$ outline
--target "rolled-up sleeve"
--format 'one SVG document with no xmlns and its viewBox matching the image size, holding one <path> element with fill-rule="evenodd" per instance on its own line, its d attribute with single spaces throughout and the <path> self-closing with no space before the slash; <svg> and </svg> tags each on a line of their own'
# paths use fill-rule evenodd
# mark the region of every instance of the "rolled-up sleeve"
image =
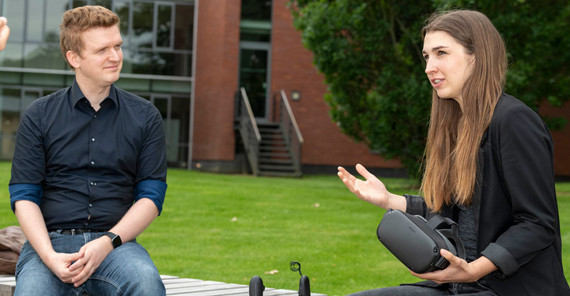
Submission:
<svg viewBox="0 0 570 296">
<path fill-rule="evenodd" d="M 14 184 L 10 185 L 9 184 L 10 200 L 11 208 L 14 213 L 15 211 L 15 203 L 18 201 L 25 200 L 33 202 L 39 206 L 41 206 L 42 196 L 42 186 L 34 184 Z"/>
<path fill-rule="evenodd" d="M 139 158 L 139 165 L 137 171 L 137 181 L 135 189 L 135 200 L 137 201 L 143 198 L 148 198 L 152 200 L 156 206 L 160 215 L 164 203 L 167 186 L 166 181 L 167 167 L 166 154 L 166 141 L 162 118 L 159 112 L 154 105 L 149 104 L 147 107 L 147 120 L 145 128 L 145 136 Z"/>
<path fill-rule="evenodd" d="M 159 211 L 159 215 L 161 214 L 165 197 L 167 186 L 165 182 L 157 180 L 143 180 L 145 181 L 138 182 L 135 189 L 135 200 L 137 201 L 143 198 L 148 198 L 153 201 Z"/>
<path fill-rule="evenodd" d="M 407 194 L 403 196 L 406 198 L 406 205 L 407 203 L 406 212 L 409 214 L 415 215 L 419 215 L 423 217 L 427 217 L 428 209 L 423 197 L 414 195 L 409 195 Z"/>
</svg>

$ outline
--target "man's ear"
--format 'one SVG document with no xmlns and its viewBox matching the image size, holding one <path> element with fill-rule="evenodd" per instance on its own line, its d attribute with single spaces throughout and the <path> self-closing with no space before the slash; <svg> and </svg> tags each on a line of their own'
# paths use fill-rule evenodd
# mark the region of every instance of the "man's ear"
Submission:
<svg viewBox="0 0 570 296">
<path fill-rule="evenodd" d="M 69 64 L 74 68 L 79 68 L 79 63 L 78 59 L 80 58 L 78 54 L 73 51 L 70 50 L 66 52 L 66 57 Z"/>
</svg>

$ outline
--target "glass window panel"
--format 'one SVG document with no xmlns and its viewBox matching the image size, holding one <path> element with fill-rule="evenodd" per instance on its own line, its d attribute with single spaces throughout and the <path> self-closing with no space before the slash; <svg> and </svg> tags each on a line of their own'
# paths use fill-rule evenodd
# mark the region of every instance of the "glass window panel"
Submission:
<svg viewBox="0 0 570 296">
<path fill-rule="evenodd" d="M 39 73 L 23 73 L 23 83 L 26 85 L 43 86 L 59 88 L 68 87 L 73 81 L 70 82 L 60 75 L 53 74 Z"/>
<path fill-rule="evenodd" d="M 172 72 L 168 75 L 180 76 L 183 76 L 188 77 L 192 76 L 192 55 L 190 54 L 169 54 L 170 58 L 172 59 L 172 63 L 171 68 Z"/>
<path fill-rule="evenodd" d="M 22 67 L 22 63 L 23 63 L 22 59 L 23 45 L 20 43 L 12 43 L 10 39 L 5 49 L 1 52 L 0 57 L 0 66 L 9 67 Z M 9 37 L 12 38 L 12 32 Z M 10 25 L 11 27 L 11 20 Z"/>
<path fill-rule="evenodd" d="M 191 89 L 191 82 L 183 81 L 160 80 L 154 80 L 152 84 L 152 91 L 155 92 L 173 92 L 186 93 L 190 93 Z"/>
<path fill-rule="evenodd" d="M 163 75 L 186 76 L 191 76 L 191 66 L 192 60 L 190 54 L 161 53 L 145 52 L 133 52 L 130 60 L 132 67 L 132 73 L 140 74 Z"/>
<path fill-rule="evenodd" d="M 88 5 L 88 0 L 74 0 L 73 3 L 73 8 L 79 7 L 83 6 Z"/>
<path fill-rule="evenodd" d="M 194 6 L 188 5 L 177 5 L 175 13 L 175 33 L 174 48 L 177 49 L 192 50 L 193 40 Z"/>
<path fill-rule="evenodd" d="M 112 9 L 112 0 L 91 0 L 91 5 L 97 5 L 105 7 L 109 9 Z"/>
<path fill-rule="evenodd" d="M 180 121 L 179 145 L 183 145 L 189 141 L 189 133 L 190 111 L 190 96 L 172 96 L 172 108 L 171 119 Z"/>
<path fill-rule="evenodd" d="M 132 92 L 137 91 L 146 91 L 146 92 L 150 91 L 150 81 L 146 79 L 121 78 L 116 82 L 117 86 L 121 88 Z"/>
<path fill-rule="evenodd" d="M 156 46 L 162 48 L 171 48 L 171 41 L 172 19 L 172 5 L 166 5 L 159 4 L 157 7 L 157 33 Z"/>
<path fill-rule="evenodd" d="M 65 62 L 62 56 L 59 45 L 51 44 L 47 44 L 26 44 L 25 49 L 25 56 L 24 67 L 29 68 L 56 69 L 65 69 Z"/>
<path fill-rule="evenodd" d="M 123 64 L 122 68 L 121 73 L 133 73 L 132 70 L 133 65 L 132 64 L 131 51 L 126 49 L 124 47 L 122 48 L 123 54 Z"/>
<path fill-rule="evenodd" d="M 129 19 L 130 7 L 129 2 L 125 1 L 117 0 L 119 1 L 115 1 L 114 5 L 115 13 L 119 16 L 120 20 L 120 29 L 123 39 L 123 43 L 124 47 L 128 47 L 129 45 Z"/>
<path fill-rule="evenodd" d="M 4 15 L 8 16 L 9 20 L 10 32 L 9 42 L 20 42 L 24 41 L 24 28 L 25 14 L 24 7 L 25 1 L 11 0 L 13 1 L 4 1 L 4 5 L 5 11 Z"/>
<path fill-rule="evenodd" d="M 153 102 L 159 111 L 163 119 L 167 118 L 168 114 L 168 98 L 163 98 L 155 97 Z"/>
<path fill-rule="evenodd" d="M 268 51 L 266 50 L 242 49 L 240 55 L 240 87 L 244 87 L 246 89 L 253 113 L 257 117 L 265 117 L 267 85 L 267 73 Z"/>
<path fill-rule="evenodd" d="M 15 73 L 9 72 L 0 71 L 0 83 L 9 84 L 20 84 L 20 79 L 21 75 L 19 73 Z"/>
<path fill-rule="evenodd" d="M 39 42 L 43 41 L 44 17 L 44 4 L 45 4 L 44 0 L 40 0 L 32 5 L 28 5 L 28 14 L 27 12 L 28 21 L 26 31 L 26 37 L 27 41 L 34 41 Z M 11 19 L 10 24 L 11 26 Z"/>
<path fill-rule="evenodd" d="M 50 42 L 59 43 L 59 26 L 61 22 L 63 13 L 69 8 L 68 3 L 69 5 L 69 0 L 49 0 L 46 8 L 45 15 L 50 16 L 46 18 L 45 27 L 45 41 Z"/>
<path fill-rule="evenodd" d="M 132 38 L 133 46 L 139 48 L 152 48 L 153 40 L 153 17 L 154 3 L 148 3 L 134 2 L 132 7 L 133 11 L 133 18 L 132 22 L 133 26 Z"/>
<path fill-rule="evenodd" d="M 25 90 L 21 101 L 20 108 L 20 113 L 23 113 L 26 108 L 35 100 L 40 97 L 41 97 L 40 91 L 38 90 Z"/>
<path fill-rule="evenodd" d="M 241 9 L 242 7 L 241 14 L 241 18 L 249 20 L 258 20 L 271 21 L 271 11 L 272 5 L 271 0 L 242 0 Z"/>
<path fill-rule="evenodd" d="M 152 74 L 151 69 L 152 58 L 153 54 L 149 52 L 137 52 L 133 51 L 130 58 L 131 64 L 131 69 L 132 69 L 131 73 L 140 74 Z"/>
<path fill-rule="evenodd" d="M 264 42 L 269 42 L 270 40 L 270 36 L 269 32 L 259 32 L 246 30 L 242 28 L 240 32 L 240 40 L 243 41 Z"/>
</svg>

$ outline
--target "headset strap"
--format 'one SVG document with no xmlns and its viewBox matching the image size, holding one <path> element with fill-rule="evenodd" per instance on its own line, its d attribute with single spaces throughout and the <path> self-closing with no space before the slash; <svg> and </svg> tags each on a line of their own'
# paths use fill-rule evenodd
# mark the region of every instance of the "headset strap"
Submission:
<svg viewBox="0 0 570 296">
<path fill-rule="evenodd" d="M 457 223 L 450 219 L 451 218 L 446 218 L 439 215 L 435 215 L 427 222 L 428 226 L 439 231 L 443 235 L 454 243 L 457 252 L 457 256 L 463 259 L 466 259 L 466 253 L 464 245 L 459 235 Z M 447 229 L 437 229 L 443 225 L 442 224 L 448 225 L 451 228 Z"/>
</svg>

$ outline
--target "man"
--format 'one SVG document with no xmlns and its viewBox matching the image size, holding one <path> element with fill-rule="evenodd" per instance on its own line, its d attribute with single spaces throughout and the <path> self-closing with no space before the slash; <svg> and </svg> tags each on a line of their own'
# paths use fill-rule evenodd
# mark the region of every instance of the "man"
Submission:
<svg viewBox="0 0 570 296">
<path fill-rule="evenodd" d="M 63 55 L 75 73 L 75 81 L 71 86 L 34 101 L 23 114 L 18 130 L 10 183 L 11 205 L 28 240 L 22 250 L 16 272 L 16 295 L 80 295 L 85 292 L 92 295 L 165 295 L 165 289 L 157 270 L 145 249 L 134 240 L 161 212 L 166 190 L 166 144 L 161 115 L 150 102 L 113 86 L 119 77 L 123 59 L 118 16 L 101 6 L 84 6 L 67 11 L 60 26 L 60 44 Z"/>
</svg>

